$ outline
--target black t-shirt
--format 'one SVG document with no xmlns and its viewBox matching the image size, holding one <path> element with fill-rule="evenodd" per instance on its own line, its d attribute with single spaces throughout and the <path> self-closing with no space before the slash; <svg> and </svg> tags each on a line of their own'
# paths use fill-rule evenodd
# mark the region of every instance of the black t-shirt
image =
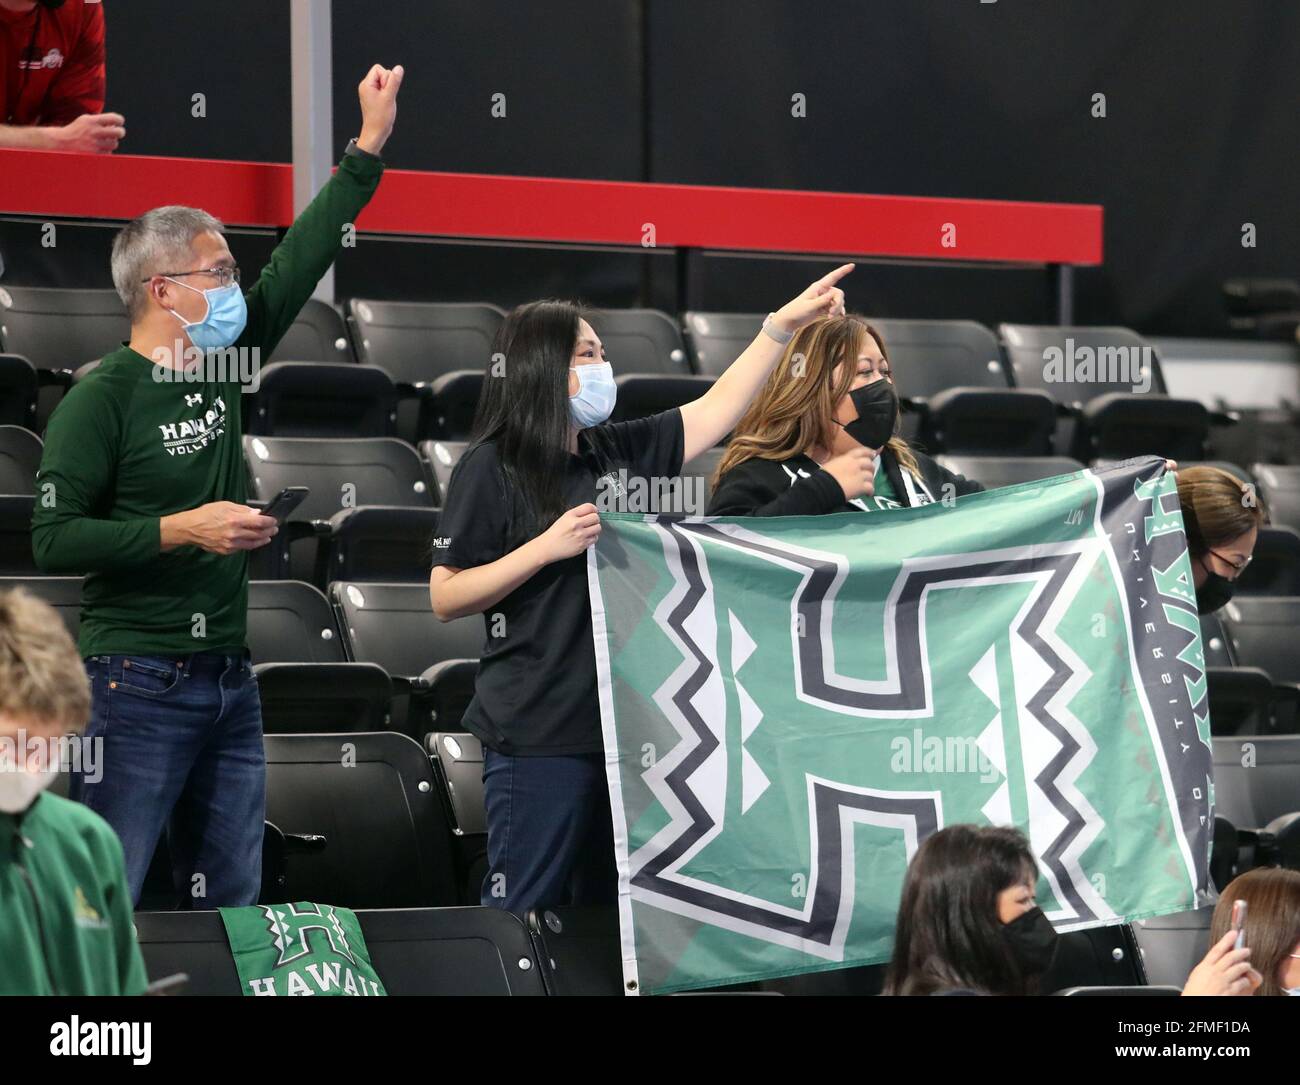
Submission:
<svg viewBox="0 0 1300 1085">
<path fill-rule="evenodd" d="M 473 699 L 463 719 L 464 726 L 495 751 L 513 755 L 563 755 L 603 751 L 585 553 L 546 566 L 485 612 L 485 640 Z M 486 442 L 467 449 L 454 471 L 440 519 L 433 564 L 465 569 L 492 563 L 519 545 L 521 501 L 508 493 L 494 443 Z M 570 455 L 564 490 L 566 509 L 597 500 L 598 480 L 623 469 L 629 477 L 666 478 L 680 473 L 683 456 L 683 428 L 680 410 L 674 409 L 648 418 L 604 425 L 579 433 L 577 455 Z"/>
</svg>

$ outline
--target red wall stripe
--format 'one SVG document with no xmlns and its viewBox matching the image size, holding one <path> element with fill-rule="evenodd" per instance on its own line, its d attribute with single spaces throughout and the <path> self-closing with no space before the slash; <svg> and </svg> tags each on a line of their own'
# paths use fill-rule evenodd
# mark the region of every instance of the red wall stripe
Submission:
<svg viewBox="0 0 1300 1085">
<path fill-rule="evenodd" d="M 384 233 L 529 241 L 559 241 L 640 246 L 650 223 L 656 245 L 736 250 L 952 260 L 1092 265 L 1101 264 L 1103 211 L 1098 205 L 934 198 L 389 170 L 376 196 L 358 222 L 359 229 Z M 103 156 L 0 150 L 0 213 L 123 220 L 166 202 L 200 206 L 233 225 L 285 226 L 293 219 L 290 165 L 121 155 Z M 955 227 L 955 248 L 943 245 L 945 224 Z"/>
</svg>

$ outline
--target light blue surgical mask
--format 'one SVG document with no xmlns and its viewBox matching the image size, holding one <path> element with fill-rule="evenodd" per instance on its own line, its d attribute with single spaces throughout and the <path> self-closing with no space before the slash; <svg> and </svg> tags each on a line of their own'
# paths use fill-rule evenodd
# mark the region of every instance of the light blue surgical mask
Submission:
<svg viewBox="0 0 1300 1085">
<path fill-rule="evenodd" d="M 570 416 L 577 429 L 584 429 L 604 423 L 610 416 L 616 401 L 617 389 L 610 362 L 595 362 L 569 368 L 578 374 L 579 388 L 577 393 L 569 397 Z"/>
<path fill-rule="evenodd" d="M 204 351 L 224 349 L 234 344 L 244 330 L 247 320 L 246 303 L 239 284 L 233 282 L 226 286 L 200 290 L 169 277 L 169 281 L 204 295 L 208 308 L 207 313 L 201 320 L 191 323 L 186 322 L 179 313 L 173 312 L 184 328 L 195 346 Z"/>
</svg>

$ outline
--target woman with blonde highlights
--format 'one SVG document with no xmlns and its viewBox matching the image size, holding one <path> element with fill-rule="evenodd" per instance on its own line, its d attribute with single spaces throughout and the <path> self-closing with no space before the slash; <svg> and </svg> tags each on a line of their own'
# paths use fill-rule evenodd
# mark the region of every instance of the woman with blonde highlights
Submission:
<svg viewBox="0 0 1300 1085">
<path fill-rule="evenodd" d="M 739 423 L 716 471 L 710 515 L 804 515 L 848 511 L 869 511 L 918 506 L 983 490 L 983 485 L 948 471 L 909 445 L 897 434 L 898 398 L 883 337 L 860 316 L 846 315 L 821 318 L 800 329 L 788 344 L 780 362 Z"/>
</svg>

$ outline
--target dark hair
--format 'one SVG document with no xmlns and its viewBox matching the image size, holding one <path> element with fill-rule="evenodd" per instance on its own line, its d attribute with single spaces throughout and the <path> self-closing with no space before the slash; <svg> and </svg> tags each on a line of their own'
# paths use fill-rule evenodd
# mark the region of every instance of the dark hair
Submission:
<svg viewBox="0 0 1300 1085">
<path fill-rule="evenodd" d="M 1032 984 L 1022 973 L 1003 934 L 997 906 L 998 893 L 1017 885 L 1037 883 L 1038 867 L 1024 835 L 1015 828 L 954 825 L 933 834 L 923 842 L 909 864 L 903 884 L 892 959 L 887 970 L 884 994 L 927 995 L 941 990 L 962 989 L 993 995 L 1032 994 Z"/>
<path fill-rule="evenodd" d="M 511 543 L 515 545 L 547 528 L 565 511 L 564 484 L 568 462 L 569 431 L 568 374 L 584 311 L 577 303 L 554 299 L 529 302 L 512 310 L 500 329 L 493 346 L 493 359 L 485 375 L 468 449 L 486 441 L 494 441 L 509 500 L 517 500 L 527 535 Z"/>
</svg>

